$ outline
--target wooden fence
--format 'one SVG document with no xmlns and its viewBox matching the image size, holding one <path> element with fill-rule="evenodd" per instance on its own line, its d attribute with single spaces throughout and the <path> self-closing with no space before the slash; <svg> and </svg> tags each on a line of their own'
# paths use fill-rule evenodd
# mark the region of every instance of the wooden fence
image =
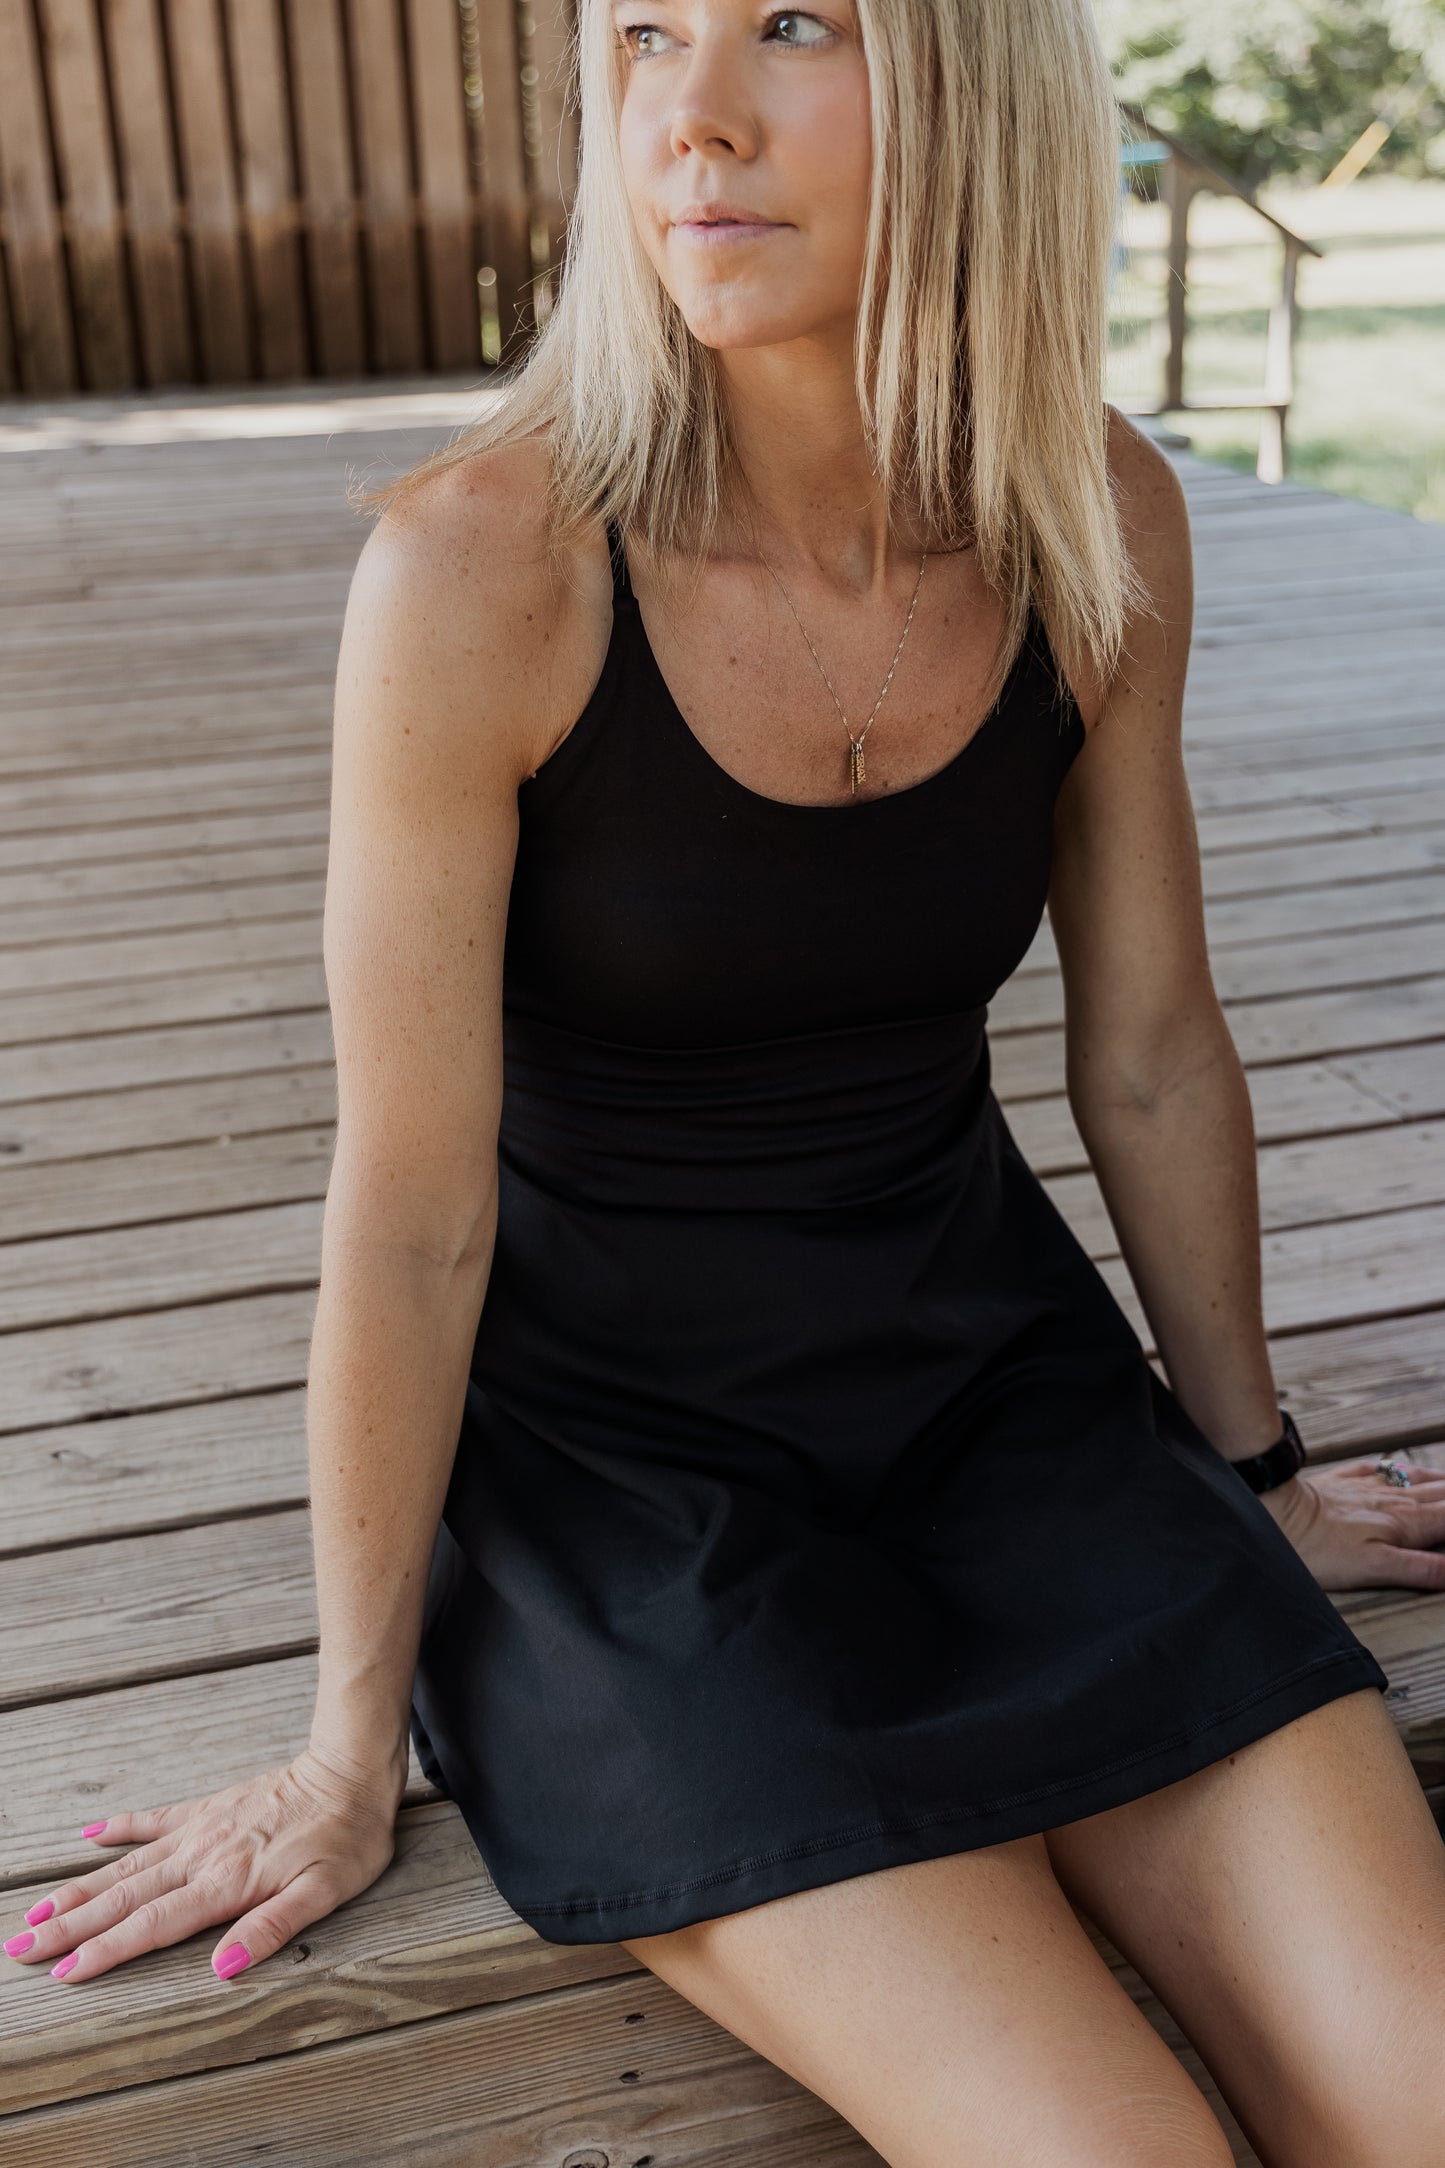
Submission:
<svg viewBox="0 0 1445 2168">
<path fill-rule="evenodd" d="M 575 113 L 565 70 L 571 0 L 0 0 L 0 393 L 55 393 L 466 369 L 509 357 L 546 312 L 575 174 Z"/>
</svg>

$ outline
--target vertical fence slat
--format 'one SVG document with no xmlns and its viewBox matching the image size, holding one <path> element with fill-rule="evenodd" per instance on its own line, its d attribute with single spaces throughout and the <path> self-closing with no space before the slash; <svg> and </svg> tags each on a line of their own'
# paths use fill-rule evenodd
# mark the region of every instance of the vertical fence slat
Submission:
<svg viewBox="0 0 1445 2168">
<path fill-rule="evenodd" d="M 190 263 L 202 376 L 212 382 L 242 382 L 252 373 L 234 170 L 234 155 L 217 0 L 166 0 L 175 105 L 190 236 Z"/>
<path fill-rule="evenodd" d="M 20 390 L 16 369 L 8 283 L 5 273 L 4 252 L 0 248 L 0 393 L 11 394 Z M 0 211 L 3 211 L 3 191 L 0 191 Z"/>
<path fill-rule="evenodd" d="M 149 385 L 195 382 L 195 365 L 180 227 L 180 208 L 172 144 L 170 101 L 155 0 L 104 0 L 122 190 L 128 207 L 129 242 L 143 379 Z"/>
<path fill-rule="evenodd" d="M 268 381 L 304 378 L 308 370 L 306 330 L 294 172 L 287 101 L 287 66 L 277 0 L 228 0 L 227 17 L 231 71 L 235 99 L 241 196 L 251 275 L 254 347 L 259 375 Z"/>
<path fill-rule="evenodd" d="M 0 0 L 0 390 L 43 392 L 472 369 L 496 353 L 490 300 L 484 321 L 477 272 L 490 265 L 504 360 L 516 359 L 538 322 L 537 286 L 559 266 L 576 175 L 576 121 L 569 74 L 575 0 Z"/>
<path fill-rule="evenodd" d="M 369 268 L 370 343 L 373 366 L 380 371 L 415 372 L 425 367 L 425 343 L 412 194 L 410 144 L 406 110 L 404 58 L 398 0 L 349 0 L 351 39 L 356 81 L 357 162 L 365 212 L 363 239 Z"/>
<path fill-rule="evenodd" d="M 13 331 L 21 389 L 76 389 L 77 370 L 59 217 L 52 177 L 50 138 L 35 25 L 29 0 L 0 0 L 0 193 L 4 206 L 6 258 L 14 312 Z"/>
<path fill-rule="evenodd" d="M 336 0 L 288 0 L 287 16 L 301 166 L 302 204 L 316 368 L 322 376 L 361 375 L 366 369 L 366 356 L 351 150 L 346 91 L 346 64 Z"/>
<path fill-rule="evenodd" d="M 487 260 L 495 270 L 503 359 L 511 359 L 514 341 L 524 337 L 534 324 L 529 207 L 521 103 L 519 38 L 514 0 L 479 0 L 476 14 L 482 94 L 482 137 L 484 176 L 484 224 Z"/>
<path fill-rule="evenodd" d="M 413 121 L 418 160 L 418 182 L 422 216 L 429 339 L 433 365 L 441 369 L 465 369 L 481 363 L 480 311 L 475 277 L 477 216 L 470 167 L 461 49 L 460 14 L 456 0 L 407 0 L 407 27 L 412 67 Z"/>
<path fill-rule="evenodd" d="M 109 391 L 134 383 L 135 361 L 121 251 L 120 213 L 105 87 L 104 64 L 93 0 L 41 0 L 39 19 L 43 36 L 45 71 L 50 85 L 52 124 L 66 218 L 74 329 L 81 381 L 87 389 Z"/>
<path fill-rule="evenodd" d="M 537 70 L 537 92 L 541 138 L 537 167 L 537 216 L 546 226 L 549 262 L 554 284 L 565 253 L 565 216 L 575 194 L 577 175 L 577 118 L 571 88 L 569 40 L 575 19 L 574 0 L 532 0 L 532 61 Z"/>
</svg>

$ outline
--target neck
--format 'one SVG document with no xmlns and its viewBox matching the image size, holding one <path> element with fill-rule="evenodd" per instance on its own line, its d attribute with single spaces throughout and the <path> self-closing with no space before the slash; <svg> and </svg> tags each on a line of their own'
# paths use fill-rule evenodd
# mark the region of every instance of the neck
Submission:
<svg viewBox="0 0 1445 2168">
<path fill-rule="evenodd" d="M 735 456 L 734 484 L 719 528 L 724 544 L 750 556 L 762 555 L 784 574 L 809 575 L 860 598 L 884 583 L 890 564 L 920 548 L 890 525 L 887 504 L 869 461 L 853 379 L 850 324 L 846 340 L 803 339 L 780 346 L 724 351 L 720 357 Z"/>
</svg>

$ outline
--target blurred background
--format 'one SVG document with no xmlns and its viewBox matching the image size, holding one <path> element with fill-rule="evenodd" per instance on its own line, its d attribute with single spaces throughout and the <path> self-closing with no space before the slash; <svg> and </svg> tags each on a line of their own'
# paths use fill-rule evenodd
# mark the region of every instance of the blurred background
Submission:
<svg viewBox="0 0 1445 2168">
<path fill-rule="evenodd" d="M 1287 458 L 1290 477 L 1439 522 L 1445 511 L 1445 0 L 1098 0 L 1097 13 L 1122 96 L 1134 109 L 1115 282 L 1110 397 L 1141 409 L 1166 396 L 1172 198 L 1179 188 L 1178 153 L 1159 159 L 1157 125 L 1214 171 L 1184 170 L 1204 183 L 1188 205 L 1183 398 L 1200 403 L 1272 390 L 1290 394 Z M 1261 410 L 1229 406 L 1173 416 L 1197 454 L 1253 468 L 1259 459 Z M 1288 237 L 1250 209 L 1250 197 L 1307 244 L 1298 253 L 1293 384 L 1288 379 L 1282 285 Z M 1276 318 L 1278 386 L 1269 383 L 1271 318 Z M 1244 192 L 1209 185 L 1215 175 Z"/>
<path fill-rule="evenodd" d="M 520 353 L 547 312 L 562 254 L 577 151 L 564 62 L 574 0 L 4 0 L 0 8 L 0 399 L 252 386 L 447 378 L 476 382 Z M 1114 286 L 1109 396 L 1205 456 L 1440 521 L 1445 507 L 1445 0 L 1096 0 L 1098 19 L 1130 118 Z"/>
</svg>

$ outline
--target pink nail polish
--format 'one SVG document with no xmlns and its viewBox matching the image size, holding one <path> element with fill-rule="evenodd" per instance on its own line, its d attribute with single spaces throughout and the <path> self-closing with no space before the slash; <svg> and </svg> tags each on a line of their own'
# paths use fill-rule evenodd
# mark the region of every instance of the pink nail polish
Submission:
<svg viewBox="0 0 1445 2168">
<path fill-rule="evenodd" d="M 64 1978 L 77 1963 L 80 1955 L 80 1951 L 74 1951 L 63 1957 L 51 1970 L 52 1976 L 56 1978 Z"/>
<path fill-rule="evenodd" d="M 24 1914 L 26 1921 L 32 1925 L 42 1924 L 52 1916 L 55 1908 L 53 1900 L 42 1900 Z"/>
<path fill-rule="evenodd" d="M 230 1979 L 251 1964 L 251 1955 L 244 1945 L 238 1942 L 227 1947 L 214 1962 L 214 1970 L 220 1979 Z"/>
<path fill-rule="evenodd" d="M 108 1823 L 104 1820 L 82 1827 L 81 1833 L 82 1837 L 88 1839 L 96 1837 L 106 1829 Z"/>
<path fill-rule="evenodd" d="M 18 1956 L 31 1948 L 36 1940 L 35 1934 L 26 1932 L 6 1940 L 3 1946 L 6 1954 L 10 1956 Z"/>
</svg>

